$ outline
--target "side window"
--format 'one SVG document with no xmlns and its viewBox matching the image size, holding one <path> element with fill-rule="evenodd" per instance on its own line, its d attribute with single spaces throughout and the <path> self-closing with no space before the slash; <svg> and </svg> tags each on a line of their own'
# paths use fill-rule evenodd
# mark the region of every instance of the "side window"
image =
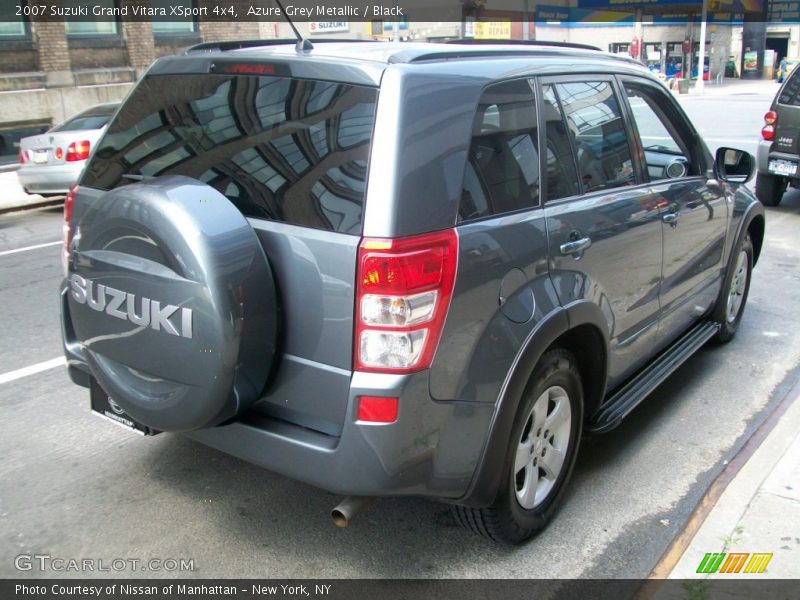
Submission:
<svg viewBox="0 0 800 600">
<path fill-rule="evenodd" d="M 545 200 L 554 200 L 579 194 L 580 190 L 575 162 L 572 147 L 575 141 L 565 123 L 553 85 L 544 85 L 543 90 L 543 108 L 542 113 L 544 122 L 546 143 L 545 154 L 546 173 L 545 178 Z"/>
<path fill-rule="evenodd" d="M 635 184 L 635 177 L 630 148 L 619 105 L 610 82 L 601 81 L 558 83 L 555 87 L 570 133 L 574 141 L 577 164 L 583 192 L 612 188 Z"/>
<path fill-rule="evenodd" d="M 668 104 L 670 100 L 656 90 L 629 82 L 625 82 L 625 89 L 635 126 L 642 144 L 647 171 L 651 180 L 672 179 L 692 175 L 697 175 L 700 171 L 696 161 L 692 161 L 689 146 L 682 137 L 676 126 L 680 124 L 679 116 L 671 112 Z"/>
<path fill-rule="evenodd" d="M 789 75 L 789 79 L 785 86 L 781 90 L 778 99 L 778 103 L 781 104 L 795 106 L 800 106 L 800 68 L 794 68 Z"/>
<path fill-rule="evenodd" d="M 488 87 L 481 96 L 474 121 L 470 149 L 463 183 L 459 214 L 460 220 L 470 220 L 536 206 L 539 201 L 539 162 L 535 99 L 528 80 L 516 80 L 501 83 Z"/>
</svg>

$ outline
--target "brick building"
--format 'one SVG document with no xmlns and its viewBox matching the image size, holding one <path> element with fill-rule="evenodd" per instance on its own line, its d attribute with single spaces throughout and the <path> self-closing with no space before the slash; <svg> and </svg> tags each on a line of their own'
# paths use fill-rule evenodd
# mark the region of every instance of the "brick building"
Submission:
<svg viewBox="0 0 800 600">
<path fill-rule="evenodd" d="M 138 21 L 122 17 L 118 21 L 70 22 L 48 20 L 32 15 L 10 16 L 4 11 L 0 23 L 0 164 L 16 162 L 18 138 L 39 132 L 91 105 L 121 99 L 144 70 L 158 57 L 182 51 L 185 47 L 202 41 L 275 37 L 279 32 L 275 23 L 203 21 L 189 18 L 179 21 Z M 126 5 L 141 3 L 153 6 L 183 4 L 190 7 L 215 6 L 219 3 L 208 0 L 125 0 Z M 53 5 L 53 1 L 28 0 L 24 6 Z M 120 6 L 115 0 L 94 0 L 97 5 Z M 60 0 L 63 5 L 68 5 L 71 0 Z"/>
<path fill-rule="evenodd" d="M 91 4 L 110 8 L 128 6 L 128 15 L 94 21 L 55 21 L 36 16 L 36 7 L 80 4 L 81 0 L 0 0 L 0 165 L 16 163 L 19 137 L 36 134 L 92 105 L 122 99 L 145 69 L 158 57 L 182 52 L 186 47 L 200 42 L 248 39 L 293 38 L 293 33 L 287 23 L 268 21 L 255 22 L 240 18 L 234 21 L 217 21 L 212 18 L 214 7 L 235 5 L 243 15 L 247 6 L 258 3 L 250 0 L 227 0 L 223 3 L 213 0 L 91 0 Z M 361 39 L 433 39 L 458 37 L 463 29 L 461 23 L 399 23 L 396 32 L 389 22 L 311 22 L 296 22 L 299 31 L 313 41 L 314 37 Z M 179 5 L 202 14 L 180 20 L 153 19 L 149 21 L 134 18 L 130 9 L 134 5 L 169 9 Z M 28 8 L 29 15 L 16 16 L 8 7 L 18 2 Z M 458 7 L 459 15 L 461 6 L 457 0 L 443 0 Z"/>
</svg>

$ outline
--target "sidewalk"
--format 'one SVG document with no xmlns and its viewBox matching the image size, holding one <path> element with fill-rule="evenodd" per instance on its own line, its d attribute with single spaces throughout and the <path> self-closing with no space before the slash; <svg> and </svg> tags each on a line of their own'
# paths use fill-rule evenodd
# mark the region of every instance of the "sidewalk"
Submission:
<svg viewBox="0 0 800 600">
<path fill-rule="evenodd" d="M 796 384 L 778 410 L 785 407 L 785 412 L 775 414 L 776 423 L 728 484 L 668 576 L 671 579 L 698 579 L 741 578 L 800 579 L 800 384 Z M 731 553 L 760 553 L 773 554 L 764 573 L 744 574 L 751 556 L 741 559 L 742 567 L 738 573 L 723 574 L 725 563 Z M 697 573 L 707 553 L 727 553 L 715 573 Z"/>
<path fill-rule="evenodd" d="M 781 85 L 774 80 L 765 80 L 761 79 L 753 80 L 744 80 L 732 78 L 728 78 L 719 83 L 714 80 L 704 82 L 703 91 L 702 96 L 709 96 L 751 95 L 762 94 L 772 96 L 776 94 Z M 691 81 L 688 95 L 701 95 L 696 88 L 697 82 Z M 677 83 L 671 91 L 676 95 L 686 96 L 686 94 L 679 94 L 678 90 Z"/>
</svg>

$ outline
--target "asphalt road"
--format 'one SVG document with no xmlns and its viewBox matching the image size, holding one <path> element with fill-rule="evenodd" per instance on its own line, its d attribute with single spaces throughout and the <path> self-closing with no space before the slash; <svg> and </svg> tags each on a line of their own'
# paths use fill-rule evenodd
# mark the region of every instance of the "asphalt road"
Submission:
<svg viewBox="0 0 800 600">
<path fill-rule="evenodd" d="M 143 439 L 90 415 L 87 391 L 70 383 L 63 368 L 53 368 L 0 384 L 0 577 L 77 576 L 70 572 L 17 571 L 13 560 L 20 554 L 45 554 L 55 558 L 103 560 L 107 566 L 114 559 L 192 559 L 195 569 L 182 575 L 198 577 L 494 577 L 646 577 L 711 481 L 784 390 L 799 375 L 800 353 L 800 248 L 796 242 L 800 224 L 800 192 L 791 191 L 780 208 L 768 210 L 767 240 L 753 280 L 746 314 L 737 338 L 725 347 L 707 347 L 690 360 L 615 431 L 602 437 L 584 440 L 568 499 L 555 522 L 539 537 L 518 549 L 493 545 L 458 528 L 444 505 L 417 499 L 378 499 L 345 530 L 335 529 L 328 514 L 338 497 L 265 471 L 174 434 Z M 57 289 L 61 274 L 59 245 L 48 246 L 12 253 L 8 251 L 59 240 L 62 217 L 55 209 L 0 215 L 0 382 L 4 374 L 61 357 Z M 713 145 L 744 145 L 757 133 L 768 98 L 725 99 L 725 111 L 719 111 L 720 99 L 681 99 Z M 173 576 L 174 572 L 143 572 L 129 568 L 96 575 Z M 754 130 L 744 127 L 753 113 Z"/>
</svg>

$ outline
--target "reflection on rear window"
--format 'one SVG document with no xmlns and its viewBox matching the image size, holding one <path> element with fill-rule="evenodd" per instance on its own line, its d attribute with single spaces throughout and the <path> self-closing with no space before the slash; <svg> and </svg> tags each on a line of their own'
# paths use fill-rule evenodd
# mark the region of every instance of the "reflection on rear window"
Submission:
<svg viewBox="0 0 800 600">
<path fill-rule="evenodd" d="M 206 75 L 153 76 L 140 83 L 106 133 L 81 183 L 106 190 L 133 182 L 123 175 L 155 176 L 182 175 L 201 180 L 229 198 L 247 216 L 360 235 L 369 152 L 378 90 L 330 82 L 273 77 Z"/>
</svg>

